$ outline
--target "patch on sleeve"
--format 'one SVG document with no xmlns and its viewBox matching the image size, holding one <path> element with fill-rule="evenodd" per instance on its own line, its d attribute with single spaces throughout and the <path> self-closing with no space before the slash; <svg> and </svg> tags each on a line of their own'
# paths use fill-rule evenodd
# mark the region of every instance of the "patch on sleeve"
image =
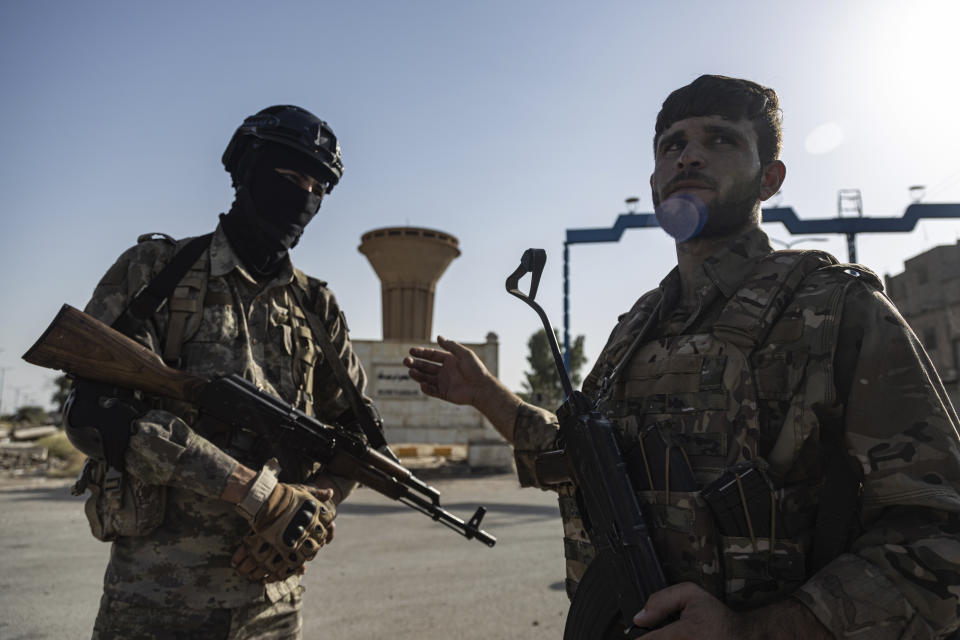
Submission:
<svg viewBox="0 0 960 640">
<path fill-rule="evenodd" d="M 860 264 L 843 263 L 820 268 L 816 273 L 827 273 L 836 278 L 852 278 L 857 279 L 877 290 L 882 292 L 884 288 L 882 280 L 870 269 Z"/>
</svg>

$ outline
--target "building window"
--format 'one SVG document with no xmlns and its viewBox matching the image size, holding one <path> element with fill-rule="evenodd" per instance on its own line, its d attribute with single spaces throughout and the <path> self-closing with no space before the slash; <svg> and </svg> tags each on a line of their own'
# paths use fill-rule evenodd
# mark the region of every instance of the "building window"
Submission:
<svg viewBox="0 0 960 640">
<path fill-rule="evenodd" d="M 935 328 L 926 328 L 923 333 L 923 341 L 925 349 L 929 352 L 937 349 L 937 336 Z"/>
</svg>

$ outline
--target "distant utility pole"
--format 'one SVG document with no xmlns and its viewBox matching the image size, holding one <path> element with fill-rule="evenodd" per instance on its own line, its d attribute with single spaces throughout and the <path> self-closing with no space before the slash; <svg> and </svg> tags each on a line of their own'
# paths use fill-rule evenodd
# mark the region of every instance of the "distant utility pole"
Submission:
<svg viewBox="0 0 960 640">
<path fill-rule="evenodd" d="M 842 190 L 838 195 L 838 217 L 800 220 L 792 207 L 775 207 L 762 210 L 762 222 L 781 222 L 792 235 L 844 234 L 847 239 L 849 262 L 856 262 L 856 235 L 862 233 L 882 233 L 886 232 L 905 233 L 912 231 L 921 218 L 960 218 L 960 203 L 929 204 L 916 202 L 908 206 L 901 218 L 879 217 L 862 217 L 862 201 L 859 190 Z M 565 361 L 568 371 L 570 366 L 569 246 L 573 244 L 608 242 L 618 242 L 627 228 L 659 227 L 654 213 L 633 213 L 637 200 L 632 197 L 626 201 L 630 212 L 618 215 L 613 227 L 608 228 L 593 228 L 567 229 L 564 245 L 563 287 L 564 336 Z M 857 217 L 844 217 L 842 213 L 857 212 Z M 922 187 L 910 187 L 912 194 Z"/>
<path fill-rule="evenodd" d="M 0 370 L 0 416 L 4 415 L 2 414 L 3 397 L 3 393 L 5 378 L 5 374 L 7 370 L 11 369 L 11 367 L 2 367 Z"/>
</svg>

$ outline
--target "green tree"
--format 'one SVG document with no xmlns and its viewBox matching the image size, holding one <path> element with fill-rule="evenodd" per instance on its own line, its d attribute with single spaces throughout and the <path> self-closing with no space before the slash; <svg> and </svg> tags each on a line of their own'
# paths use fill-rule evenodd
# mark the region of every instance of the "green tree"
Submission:
<svg viewBox="0 0 960 640">
<path fill-rule="evenodd" d="M 72 383 L 71 379 L 66 375 L 61 375 L 54 380 L 55 390 L 51 398 L 51 402 L 56 406 L 59 413 L 63 413 L 63 407 L 69 393 Z"/>
<path fill-rule="evenodd" d="M 35 405 L 25 405 L 17 409 L 13 417 L 14 422 L 31 424 L 32 425 L 40 425 L 45 424 L 48 420 L 47 412 L 41 406 Z"/>
<path fill-rule="evenodd" d="M 527 359 L 530 370 L 525 373 L 525 379 L 522 383 L 523 391 L 519 394 L 525 401 L 553 411 L 561 404 L 563 397 L 563 390 L 557 370 L 554 357 L 550 348 L 545 330 L 541 329 L 530 337 L 527 344 L 529 352 Z M 580 372 L 586 360 L 584 353 L 584 335 L 575 338 L 571 346 L 570 371 L 571 382 L 574 388 L 579 388 L 581 381 Z M 558 336 L 558 331 L 554 328 L 554 333 Z"/>
</svg>

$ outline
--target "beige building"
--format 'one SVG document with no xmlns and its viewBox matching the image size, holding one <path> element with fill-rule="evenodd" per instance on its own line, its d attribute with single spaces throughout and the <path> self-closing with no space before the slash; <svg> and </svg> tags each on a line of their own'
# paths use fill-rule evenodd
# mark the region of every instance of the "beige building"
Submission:
<svg viewBox="0 0 960 640">
<path fill-rule="evenodd" d="M 440 401 L 425 395 L 419 389 L 419 385 L 408 376 L 407 368 L 400 363 L 412 346 L 436 346 L 425 340 L 416 341 L 408 340 L 352 340 L 352 344 L 368 375 L 367 393 L 375 402 L 382 415 L 387 442 L 397 443 L 459 444 L 499 438 L 498 434 L 482 415 L 473 408 Z M 498 343 L 496 334 L 488 333 L 486 343 L 464 344 L 477 354 L 491 372 L 497 372 Z"/>
<path fill-rule="evenodd" d="M 410 227 L 375 229 L 364 234 L 358 250 L 367 257 L 381 281 L 383 340 L 352 339 L 353 346 L 368 375 L 367 393 L 375 402 L 383 418 L 386 438 L 390 443 L 407 444 L 467 445 L 467 455 L 471 467 L 509 468 L 513 462 L 510 448 L 485 418 L 474 408 L 454 405 L 426 396 L 409 376 L 402 361 L 412 346 L 432 346 L 432 321 L 436 284 L 452 260 L 460 255 L 458 240 L 450 234 L 436 230 Z M 491 331 L 483 343 L 465 343 L 494 375 L 498 374 L 498 337 Z"/>
<path fill-rule="evenodd" d="M 960 399 L 960 289 L 960 242 L 954 245 L 937 246 L 924 253 L 905 261 L 904 272 L 895 276 L 886 276 L 886 291 L 923 344 L 941 377 L 955 407 Z"/>
</svg>

